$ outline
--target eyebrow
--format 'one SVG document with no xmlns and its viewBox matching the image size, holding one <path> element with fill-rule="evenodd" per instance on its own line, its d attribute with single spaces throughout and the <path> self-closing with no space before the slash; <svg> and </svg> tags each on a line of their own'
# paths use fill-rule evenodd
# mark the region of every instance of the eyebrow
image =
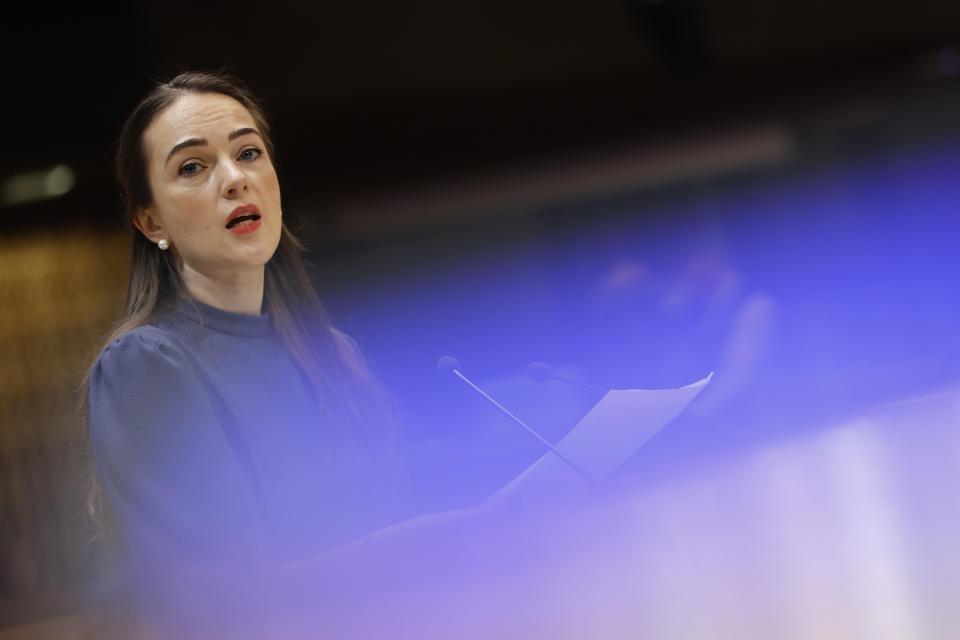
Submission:
<svg viewBox="0 0 960 640">
<path fill-rule="evenodd" d="M 174 145 L 168 154 L 165 161 L 165 167 L 173 156 L 173 155 L 184 148 L 195 146 L 205 146 L 209 142 L 204 138 L 189 138 Z M 242 136 L 250 134 L 255 134 L 262 139 L 262 135 L 255 129 L 251 127 L 244 127 L 231 132 L 228 136 L 228 140 L 232 141 Z"/>
</svg>

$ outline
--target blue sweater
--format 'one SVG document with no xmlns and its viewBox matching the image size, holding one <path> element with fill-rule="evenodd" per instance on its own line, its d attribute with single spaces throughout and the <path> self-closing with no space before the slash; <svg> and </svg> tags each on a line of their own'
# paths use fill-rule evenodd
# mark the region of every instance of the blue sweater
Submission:
<svg viewBox="0 0 960 640">
<path fill-rule="evenodd" d="M 338 463 L 325 445 L 315 399 L 304 378 L 279 341 L 269 316 L 247 317 L 183 299 L 174 311 L 117 339 L 104 350 L 92 369 L 90 381 L 90 436 L 93 455 L 103 487 L 115 511 L 127 548 L 137 558 L 152 565 L 217 565 L 240 558 L 268 556 L 275 561 L 302 558 L 343 543 L 380 524 L 363 505 L 370 496 L 369 473 Z"/>
</svg>

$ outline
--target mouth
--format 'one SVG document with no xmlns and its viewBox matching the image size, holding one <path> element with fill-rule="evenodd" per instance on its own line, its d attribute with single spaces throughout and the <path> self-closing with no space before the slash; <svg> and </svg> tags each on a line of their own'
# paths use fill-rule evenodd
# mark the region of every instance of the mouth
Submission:
<svg viewBox="0 0 960 640">
<path fill-rule="evenodd" d="M 258 225 L 261 218 L 259 210 L 253 203 L 236 207 L 228 218 L 226 225 L 226 229 L 233 231 L 251 231 Z"/>
</svg>

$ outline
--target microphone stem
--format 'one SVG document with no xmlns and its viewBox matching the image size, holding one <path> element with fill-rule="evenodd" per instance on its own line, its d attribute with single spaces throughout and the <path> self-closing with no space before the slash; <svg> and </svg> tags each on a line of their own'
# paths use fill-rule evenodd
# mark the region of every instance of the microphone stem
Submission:
<svg viewBox="0 0 960 640">
<path fill-rule="evenodd" d="M 490 402 L 541 442 L 545 446 L 572 469 L 586 480 L 591 487 L 596 488 L 597 484 L 584 470 L 558 450 L 556 447 L 503 406 L 485 392 L 462 374 L 459 370 L 453 369 L 453 373 L 463 381 L 483 396 Z"/>
<path fill-rule="evenodd" d="M 600 393 L 601 395 L 605 394 L 610 390 L 604 389 L 598 386 L 576 380 L 572 378 L 554 373 L 548 375 L 555 380 Z"/>
</svg>

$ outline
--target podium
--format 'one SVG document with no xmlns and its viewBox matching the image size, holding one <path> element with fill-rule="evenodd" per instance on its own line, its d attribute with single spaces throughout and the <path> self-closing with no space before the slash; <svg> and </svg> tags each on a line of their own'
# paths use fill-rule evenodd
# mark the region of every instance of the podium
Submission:
<svg viewBox="0 0 960 640">
<path fill-rule="evenodd" d="M 862 411 L 860 415 L 804 432 L 803 437 L 768 444 L 653 486 L 628 479 L 590 493 L 577 490 L 563 503 L 539 500 L 540 483 L 517 481 L 478 509 L 430 515 L 355 544 L 360 556 L 386 572 L 372 576 L 376 587 L 328 605 L 318 617 L 334 637 L 499 638 L 875 638 L 950 637 L 960 622 L 954 602 L 960 583 L 960 554 L 955 543 L 960 524 L 960 430 L 960 391 Z M 533 478 L 533 466 L 521 478 Z"/>
</svg>

